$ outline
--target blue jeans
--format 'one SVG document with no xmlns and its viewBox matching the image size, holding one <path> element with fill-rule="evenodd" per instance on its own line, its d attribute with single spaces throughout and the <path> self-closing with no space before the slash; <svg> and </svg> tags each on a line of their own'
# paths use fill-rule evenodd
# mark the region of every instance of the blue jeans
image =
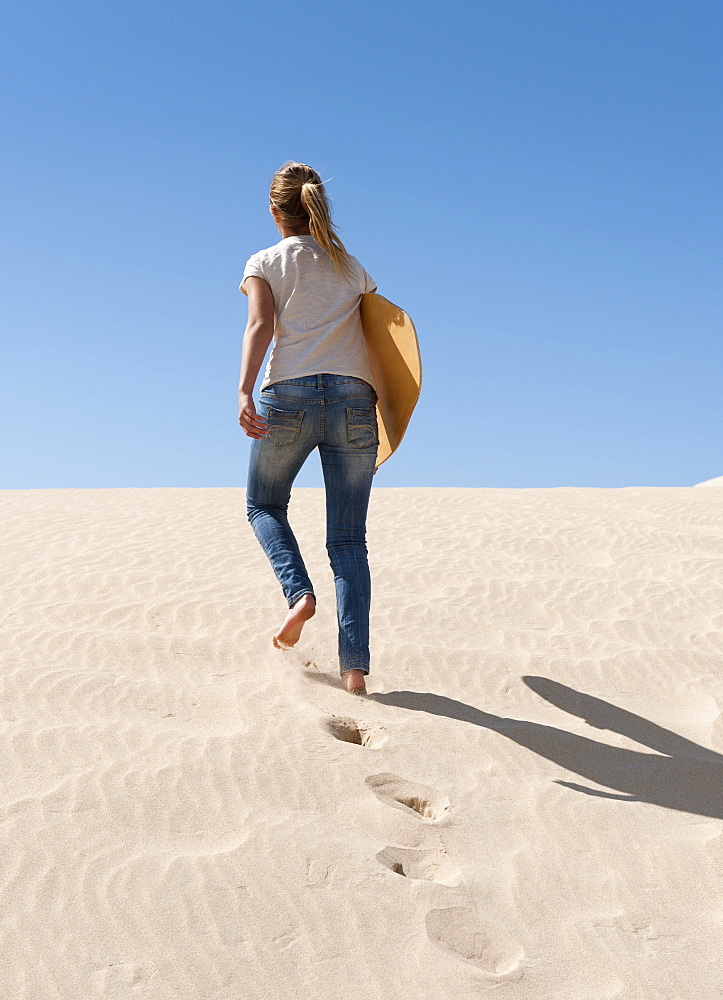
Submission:
<svg viewBox="0 0 723 1000">
<path fill-rule="evenodd" d="M 261 392 L 257 412 L 268 422 L 269 434 L 252 440 L 246 494 L 248 519 L 275 572 L 290 608 L 305 594 L 315 594 L 287 516 L 293 481 L 312 450 L 319 448 L 324 479 L 326 500 L 326 545 L 335 580 L 340 673 L 357 668 L 369 674 L 369 614 L 371 598 L 371 584 L 366 545 L 366 518 L 379 441 L 376 408 L 377 395 L 373 387 L 361 379 L 348 376 L 322 373 L 276 382 Z"/>
</svg>

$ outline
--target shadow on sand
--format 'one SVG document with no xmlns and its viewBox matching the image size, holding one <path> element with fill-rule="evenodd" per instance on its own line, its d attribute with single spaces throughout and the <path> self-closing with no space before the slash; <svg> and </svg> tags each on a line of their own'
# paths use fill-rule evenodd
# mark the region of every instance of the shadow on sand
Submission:
<svg viewBox="0 0 723 1000">
<path fill-rule="evenodd" d="M 587 780 L 616 790 L 617 794 L 566 781 L 556 783 L 592 796 L 627 801 L 639 801 L 718 819 L 723 818 L 723 756 L 628 711 L 543 677 L 526 676 L 522 679 L 536 693 L 561 709 L 584 720 L 595 728 L 616 732 L 654 751 L 650 753 L 618 748 L 553 727 L 527 721 L 499 717 L 450 698 L 430 693 L 399 691 L 370 695 L 370 699 L 385 704 L 453 719 L 492 730 Z"/>
</svg>

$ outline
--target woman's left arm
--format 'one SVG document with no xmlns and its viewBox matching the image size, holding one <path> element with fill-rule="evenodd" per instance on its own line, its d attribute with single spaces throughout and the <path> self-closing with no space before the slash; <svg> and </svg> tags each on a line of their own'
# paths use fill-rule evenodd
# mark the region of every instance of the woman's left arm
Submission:
<svg viewBox="0 0 723 1000">
<path fill-rule="evenodd" d="M 262 277 L 250 276 L 245 279 L 248 298 L 249 313 L 243 340 L 241 369 L 239 387 L 239 422 L 247 435 L 254 438 L 261 438 L 269 432 L 266 422 L 257 414 L 253 398 L 253 391 L 260 368 L 274 332 L 274 301 L 270 286 Z"/>
</svg>

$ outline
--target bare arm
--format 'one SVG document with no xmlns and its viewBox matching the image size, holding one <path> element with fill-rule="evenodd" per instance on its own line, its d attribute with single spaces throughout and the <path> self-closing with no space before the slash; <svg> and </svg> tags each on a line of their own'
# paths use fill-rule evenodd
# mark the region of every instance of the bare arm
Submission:
<svg viewBox="0 0 723 1000">
<path fill-rule="evenodd" d="M 270 287 L 264 279 L 256 276 L 246 277 L 249 313 L 243 340 L 241 369 L 239 387 L 239 422 L 247 435 L 254 438 L 264 437 L 268 430 L 266 422 L 257 415 L 253 397 L 254 386 L 264 357 L 273 336 L 274 326 L 274 302 Z"/>
</svg>

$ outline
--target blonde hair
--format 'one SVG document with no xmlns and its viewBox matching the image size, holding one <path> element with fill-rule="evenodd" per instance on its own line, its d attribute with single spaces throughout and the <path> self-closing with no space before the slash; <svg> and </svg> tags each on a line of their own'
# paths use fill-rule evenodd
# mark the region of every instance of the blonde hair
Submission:
<svg viewBox="0 0 723 1000">
<path fill-rule="evenodd" d="M 352 272 L 350 256 L 337 234 L 331 218 L 331 211 L 328 198 L 319 174 L 312 167 L 290 160 L 277 170 L 272 178 L 269 195 L 271 204 L 277 208 L 290 230 L 308 228 L 313 237 L 331 258 L 338 272 L 348 278 Z"/>
</svg>

